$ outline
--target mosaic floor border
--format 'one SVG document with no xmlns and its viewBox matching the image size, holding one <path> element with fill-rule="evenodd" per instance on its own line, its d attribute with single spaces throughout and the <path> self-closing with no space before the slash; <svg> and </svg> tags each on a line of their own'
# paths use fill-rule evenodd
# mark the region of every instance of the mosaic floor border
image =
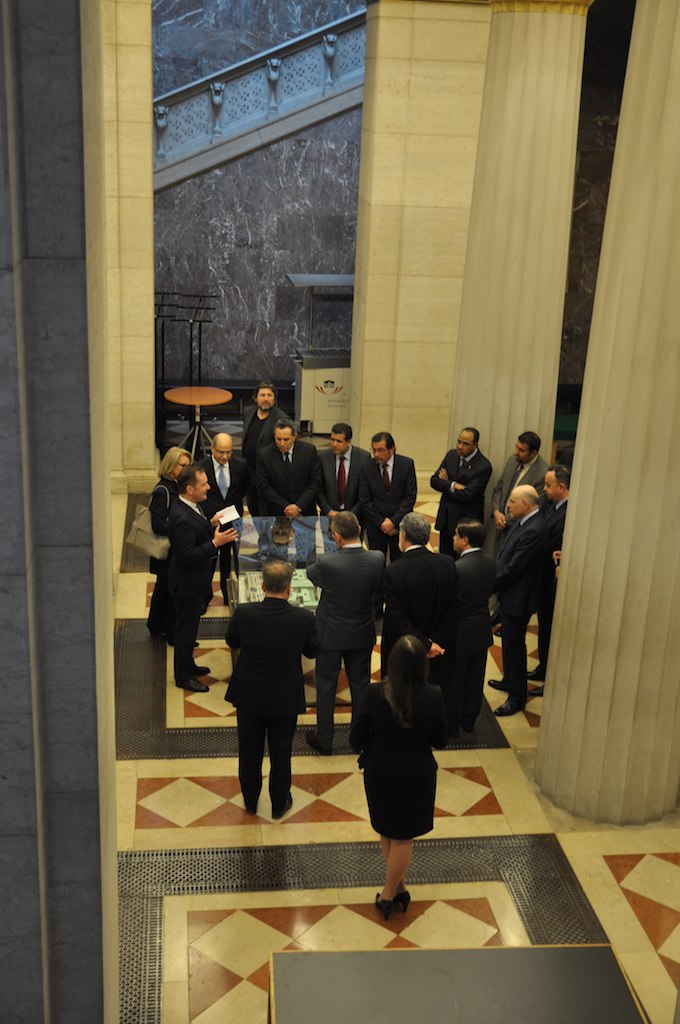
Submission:
<svg viewBox="0 0 680 1024">
<path fill-rule="evenodd" d="M 381 886 L 384 870 L 378 844 L 362 842 L 280 847 L 126 852 L 118 854 L 121 946 L 121 1024 L 160 1024 L 160 990 L 162 966 L 162 897 L 187 894 Z M 422 840 L 417 843 L 409 880 L 412 885 L 481 881 L 501 881 L 506 885 L 533 945 L 605 943 L 609 941 L 556 838 L 552 835 L 520 835 L 446 840 Z"/>
<path fill-rule="evenodd" d="M 234 727 L 166 728 L 165 645 L 150 638 L 143 619 L 119 619 L 115 626 L 116 729 L 117 736 L 116 747 L 118 760 L 237 756 L 237 736 Z M 509 744 L 485 700 L 473 734 L 462 733 L 459 738 L 450 742 L 448 749 L 488 749 L 507 748 Z M 222 639 L 224 634 L 224 620 L 203 619 L 199 631 L 199 640 Z M 352 754 L 348 739 L 349 725 L 337 724 L 334 738 L 334 751 L 338 754 Z M 317 756 L 307 745 L 304 738 L 305 726 L 296 730 L 293 748 L 294 756 Z"/>
</svg>

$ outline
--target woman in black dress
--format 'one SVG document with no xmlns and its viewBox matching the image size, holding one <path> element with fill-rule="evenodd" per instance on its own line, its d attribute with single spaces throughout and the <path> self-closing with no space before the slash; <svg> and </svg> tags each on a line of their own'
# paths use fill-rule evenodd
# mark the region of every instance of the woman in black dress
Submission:
<svg viewBox="0 0 680 1024">
<path fill-rule="evenodd" d="M 413 838 L 432 830 L 437 766 L 431 747 L 443 748 L 448 744 L 445 711 L 440 688 L 427 684 L 427 660 L 423 646 L 415 636 L 405 635 L 396 642 L 388 660 L 386 680 L 379 685 L 370 685 L 364 692 L 349 736 L 352 747 L 361 753 L 359 764 L 364 768 L 364 781 L 371 823 L 380 836 L 381 849 L 387 866 L 387 878 L 381 893 L 376 895 L 376 905 L 386 920 L 397 907 L 405 911 L 411 899 L 405 885 L 405 876 L 413 853 Z"/>
<path fill-rule="evenodd" d="M 159 469 L 160 480 L 153 490 L 150 505 L 153 532 L 164 537 L 168 535 L 168 515 L 172 503 L 178 500 L 177 478 L 183 469 L 191 464 L 191 454 L 185 449 L 175 446 L 169 449 L 162 460 Z M 172 550 L 165 561 L 150 557 L 150 572 L 156 575 L 156 582 L 153 591 L 147 623 L 147 627 L 152 636 L 164 638 L 172 645 L 175 615 L 174 604 L 167 585 L 168 571 L 172 555 Z"/>
</svg>

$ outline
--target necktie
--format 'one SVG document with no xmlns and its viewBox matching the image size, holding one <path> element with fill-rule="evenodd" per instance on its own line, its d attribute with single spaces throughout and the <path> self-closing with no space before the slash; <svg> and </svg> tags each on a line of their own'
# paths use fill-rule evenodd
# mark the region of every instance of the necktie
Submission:
<svg viewBox="0 0 680 1024">
<path fill-rule="evenodd" d="M 339 458 L 339 465 L 337 479 L 338 496 L 340 505 L 344 506 L 346 483 L 345 455 L 341 455 Z"/>
<path fill-rule="evenodd" d="M 227 492 L 227 487 L 225 475 L 225 470 L 223 465 L 220 466 L 217 479 L 218 487 L 223 499 L 226 498 Z"/>
<path fill-rule="evenodd" d="M 390 477 L 389 472 L 387 465 L 383 465 L 382 474 L 383 482 L 385 487 L 389 492 L 391 485 Z"/>
<path fill-rule="evenodd" d="M 290 452 L 285 452 L 284 455 L 284 460 L 286 464 L 286 465 L 290 465 L 291 460 L 290 459 Z"/>
</svg>

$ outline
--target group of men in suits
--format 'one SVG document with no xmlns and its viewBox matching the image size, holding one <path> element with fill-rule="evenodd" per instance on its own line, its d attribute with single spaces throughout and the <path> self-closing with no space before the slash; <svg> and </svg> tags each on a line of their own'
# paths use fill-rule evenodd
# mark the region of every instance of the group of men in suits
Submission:
<svg viewBox="0 0 680 1024">
<path fill-rule="evenodd" d="M 411 511 L 417 495 L 414 461 L 397 453 L 393 436 L 383 431 L 372 437 L 370 453 L 353 445 L 351 426 L 340 422 L 333 427 L 330 449 L 318 455 L 314 447 L 299 440 L 296 425 L 279 414 L 274 389 L 264 381 L 244 425 L 244 459 L 234 456 L 231 436 L 217 434 L 209 458 L 183 471 L 179 479 L 180 500 L 171 517 L 169 532 L 174 553 L 172 587 L 178 606 L 175 672 L 177 686 L 193 690 L 207 689 L 198 677 L 208 671 L 193 661 L 193 646 L 199 619 L 210 598 L 212 573 L 218 556 L 223 594 L 232 562 L 238 573 L 238 541 L 246 494 L 262 516 L 285 516 L 293 522 L 316 515 L 316 505 L 329 520 L 333 548 L 308 567 L 308 576 L 322 590 L 314 628 L 289 605 L 290 568 L 282 562 L 268 562 L 263 571 L 264 602 L 239 608 L 230 621 L 228 643 L 241 652 L 227 696 L 237 707 L 242 758 L 239 771 L 247 810 L 255 813 L 261 785 L 262 749 L 267 737 L 272 758 L 270 788 L 274 817 L 280 817 L 290 806 L 290 755 L 295 721 L 304 704 L 300 658 L 316 656 L 317 727 L 306 734 L 307 743 L 323 755 L 332 753 L 334 704 L 339 671 L 344 661 L 354 708 L 370 679 L 370 658 L 375 639 L 375 602 L 384 594 L 386 605 L 382 639 L 383 672 L 394 642 L 407 632 L 419 637 L 426 647 L 432 679 L 443 688 L 450 736 L 473 728 L 481 707 L 486 653 L 491 640 L 488 601 L 493 592 L 498 595 L 503 633 L 504 678 L 490 683 L 509 694 L 496 715 L 513 714 L 524 706 L 527 696 L 525 631 L 531 614 L 539 607 L 539 665 L 532 679 L 544 678 L 555 591 L 555 559 L 561 545 L 569 483 L 568 469 L 548 466 L 539 455 L 540 439 L 532 432 L 521 433 L 492 495 L 492 515 L 496 533 L 496 560 L 482 553 L 484 493 L 493 468 L 478 448 L 479 432 L 466 426 L 431 478 L 431 486 L 441 494 L 437 521 L 442 558 L 429 551 L 430 522 Z M 275 700 L 266 683 L 272 672 L 271 650 L 277 650 L 276 676 L 286 680 Z M 233 504 L 239 519 L 221 525 L 217 513 Z M 539 507 L 547 500 L 550 508 L 543 515 Z"/>
</svg>

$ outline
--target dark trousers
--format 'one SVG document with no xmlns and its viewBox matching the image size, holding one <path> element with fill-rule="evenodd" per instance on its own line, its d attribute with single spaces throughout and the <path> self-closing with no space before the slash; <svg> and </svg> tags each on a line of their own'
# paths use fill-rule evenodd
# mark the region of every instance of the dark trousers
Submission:
<svg viewBox="0 0 680 1024">
<path fill-rule="evenodd" d="M 523 708 L 526 704 L 527 694 L 527 665 L 526 632 L 531 612 L 519 616 L 507 614 L 504 610 L 501 602 L 500 612 L 502 631 L 503 679 L 510 700 Z"/>
<path fill-rule="evenodd" d="M 180 596 L 176 592 L 173 596 L 175 604 L 176 615 L 174 633 L 174 671 L 176 683 L 183 684 L 194 676 L 194 643 L 197 634 L 201 616 L 205 610 L 208 602 L 205 596 Z"/>
<path fill-rule="evenodd" d="M 156 580 L 151 600 L 147 623 L 147 627 L 153 635 L 164 635 L 169 643 L 173 644 L 174 634 L 175 612 L 174 601 L 168 589 L 168 560 L 156 562 Z"/>
<path fill-rule="evenodd" d="M 449 690 L 444 692 L 448 727 L 462 726 L 467 730 L 472 730 L 481 709 L 483 697 L 483 687 L 486 664 L 487 652 L 486 647 L 484 650 L 453 659 L 453 684 Z"/>
<path fill-rule="evenodd" d="M 547 666 L 556 594 L 556 580 L 551 580 L 548 585 L 543 585 L 540 595 L 538 613 L 539 630 L 538 637 L 539 667 L 545 672 Z"/>
<path fill-rule="evenodd" d="M 343 660 L 350 688 L 352 717 L 353 721 L 362 694 L 370 682 L 371 649 L 321 650 L 317 657 L 315 674 L 316 684 L 317 716 L 316 739 L 323 748 L 328 749 L 332 748 L 335 702 L 338 676 Z"/>
<path fill-rule="evenodd" d="M 391 563 L 400 558 L 402 553 L 399 548 L 399 538 L 398 533 L 393 536 L 389 536 L 383 533 L 379 530 L 371 527 L 367 531 L 368 548 L 372 550 L 380 550 L 385 554 L 387 562 L 387 553 L 389 550 Z"/>
<path fill-rule="evenodd" d="M 238 542 L 223 545 L 220 549 L 218 557 L 220 580 L 220 586 L 225 605 L 228 605 L 227 581 L 231 571 L 232 558 L 233 558 L 234 572 L 238 576 L 239 572 L 238 549 Z"/>
<path fill-rule="evenodd" d="M 252 810 L 256 809 L 262 786 L 262 768 L 265 738 L 268 742 L 270 762 L 269 791 L 274 815 L 282 810 L 290 792 L 291 782 L 291 752 L 297 717 L 270 717 L 253 714 L 237 709 L 237 727 L 239 742 L 239 778 L 245 805 Z"/>
<path fill-rule="evenodd" d="M 450 529 L 448 523 L 444 523 L 439 535 L 439 553 L 454 557 L 455 555 L 453 544 L 453 530 Z"/>
</svg>

